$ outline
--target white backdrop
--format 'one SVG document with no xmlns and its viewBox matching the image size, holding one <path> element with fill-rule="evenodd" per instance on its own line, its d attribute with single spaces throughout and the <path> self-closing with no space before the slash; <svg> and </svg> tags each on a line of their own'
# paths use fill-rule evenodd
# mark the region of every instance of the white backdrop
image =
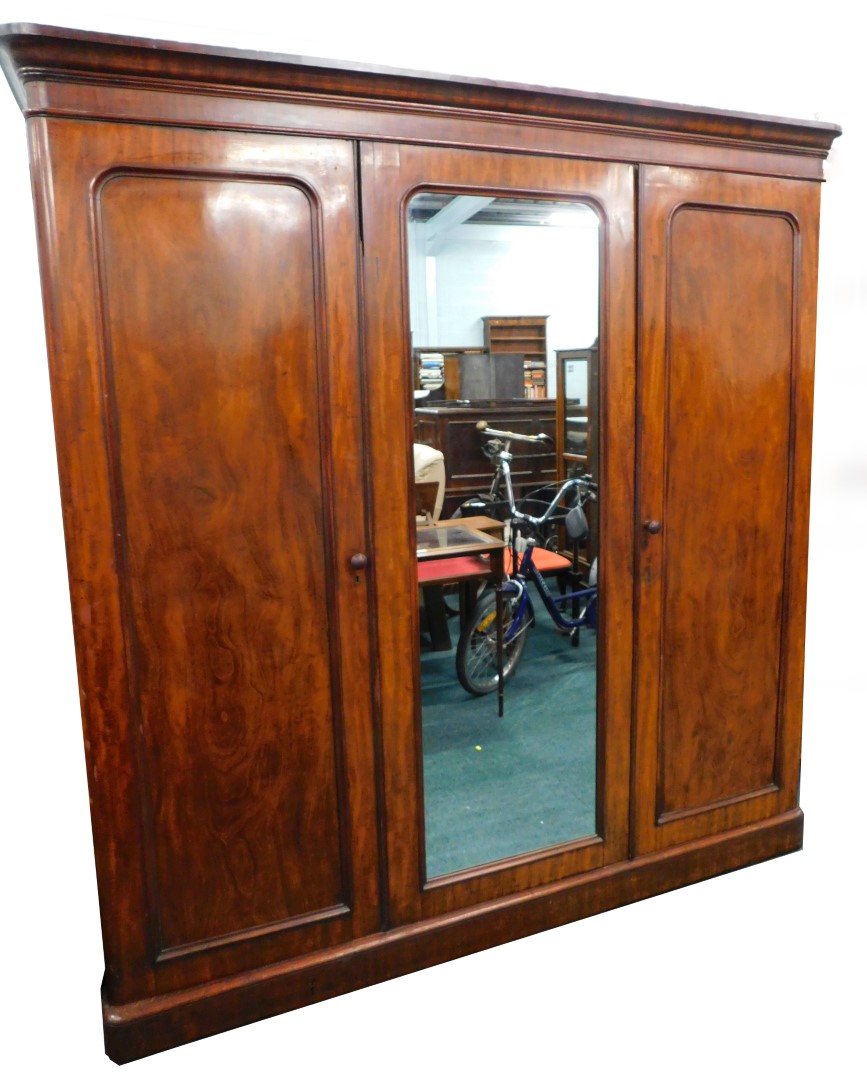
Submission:
<svg viewBox="0 0 867 1080">
<path fill-rule="evenodd" d="M 34 22 L 358 61 L 838 122 L 845 128 L 827 165 L 823 197 L 802 803 L 807 819 L 804 852 L 129 1065 L 129 1076 L 224 1078 L 240 1074 L 325 1078 L 370 1073 L 386 1079 L 425 1077 L 665 1076 L 670 1078 L 851 1076 L 863 1069 L 864 943 L 860 807 L 865 771 L 865 654 L 867 487 L 864 179 L 867 173 L 862 42 L 853 4 L 676 3 L 594 5 L 591 12 L 570 1 L 515 7 L 441 0 L 426 7 L 338 1 L 300 12 L 292 4 L 165 1 L 125 5 L 0 0 L 0 22 Z M 0 358 L 3 380 L 0 395 L 0 661 L 2 668 L 0 807 L 3 1023 L 0 1069 L 12 1077 L 104 1076 L 116 1068 L 102 1056 L 99 995 L 102 961 L 23 121 L 11 94 L 0 85 Z M 732 486 L 731 513 L 749 514 L 751 493 Z"/>
</svg>

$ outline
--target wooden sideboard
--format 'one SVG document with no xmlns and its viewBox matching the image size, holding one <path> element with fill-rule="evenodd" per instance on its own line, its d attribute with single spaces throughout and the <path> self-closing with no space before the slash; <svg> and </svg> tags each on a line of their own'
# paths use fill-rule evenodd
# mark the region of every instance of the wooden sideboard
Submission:
<svg viewBox="0 0 867 1080">
<path fill-rule="evenodd" d="M 464 500 L 489 490 L 493 475 L 493 465 L 483 452 L 484 439 L 476 425 L 483 420 L 493 427 L 530 435 L 545 433 L 552 441 L 546 446 L 534 446 L 517 442 L 513 444 L 512 472 L 516 498 L 536 487 L 557 481 L 555 444 L 555 408 L 554 401 L 535 402 L 510 401 L 504 402 L 447 402 L 440 405 L 415 408 L 416 440 L 440 450 L 444 456 L 446 484 L 442 516 L 450 517 Z"/>
<path fill-rule="evenodd" d="M 28 124 L 55 426 L 105 956 L 103 1016 L 107 1053 L 119 1063 L 799 849 L 804 829 L 798 802 L 819 201 L 823 161 L 840 129 L 832 125 L 259 54 L 17 25 L 0 31 L 0 58 Z M 578 837 L 427 879 L 412 445 L 417 425 L 451 459 L 451 499 L 488 476 L 459 427 L 470 412 L 414 409 L 405 255 L 405 207 L 419 190 L 578 202 L 595 210 L 599 223 L 599 629 L 596 665 L 593 827 Z M 732 483 L 750 493 L 749 528 L 731 509 Z M 556 473 L 554 456 L 531 463 L 541 479 Z M 316 566 L 299 590 L 298 567 Z"/>
</svg>

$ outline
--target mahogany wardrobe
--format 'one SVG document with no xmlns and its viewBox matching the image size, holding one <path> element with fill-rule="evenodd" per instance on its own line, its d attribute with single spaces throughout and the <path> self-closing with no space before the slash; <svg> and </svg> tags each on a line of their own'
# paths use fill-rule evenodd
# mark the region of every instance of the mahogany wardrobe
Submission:
<svg viewBox="0 0 867 1080">
<path fill-rule="evenodd" d="M 123 1062 L 801 848 L 803 820 L 798 804 L 818 228 L 822 164 L 839 129 L 833 125 L 13 24 L 1 30 L 2 65 L 27 121 L 105 958 L 104 1025 L 108 1056 Z M 593 255 L 592 328 L 555 337 L 578 304 L 568 258 L 549 276 L 552 308 L 505 309 L 505 289 L 484 301 L 475 321 L 544 316 L 549 349 L 598 348 L 594 401 L 598 626 L 555 657 L 593 669 L 584 691 L 557 697 L 564 742 L 532 782 L 565 806 L 582 785 L 583 805 L 561 831 L 454 853 L 455 827 L 435 822 L 435 799 L 455 789 L 436 772 L 458 720 L 426 733 L 413 463 L 416 346 L 472 346 L 447 334 L 442 310 L 416 333 L 410 279 L 419 265 L 446 264 L 445 240 L 430 240 L 449 206 L 457 228 L 518 230 L 532 211 L 554 237 L 554 213 L 582 217 L 570 241 Z M 521 677 L 541 702 L 553 694 L 528 658 L 505 687 L 505 716 L 497 717 L 494 696 L 473 701 L 496 746 L 532 737 L 532 723 L 516 721 Z M 581 715 L 589 717 L 590 759 L 552 778 Z M 479 810 L 467 842 L 502 831 Z M 467 769 L 489 761 L 471 733 Z M 552 315 L 554 284 L 568 295 L 559 325 Z"/>
</svg>

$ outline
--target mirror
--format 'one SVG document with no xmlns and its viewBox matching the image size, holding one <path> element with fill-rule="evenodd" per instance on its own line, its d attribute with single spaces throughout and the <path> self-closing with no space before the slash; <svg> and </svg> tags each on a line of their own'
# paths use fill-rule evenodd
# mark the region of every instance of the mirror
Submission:
<svg viewBox="0 0 867 1080">
<path fill-rule="evenodd" d="M 565 477 L 587 473 L 595 475 L 598 458 L 598 413 L 599 357 L 598 343 L 586 349 L 557 350 L 557 421 L 558 453 L 561 457 L 560 472 Z"/>
<path fill-rule="evenodd" d="M 565 359 L 562 370 L 562 383 L 565 409 L 564 414 L 564 453 L 568 453 L 575 457 L 583 457 L 586 463 L 588 443 L 588 360 L 583 358 Z"/>
<path fill-rule="evenodd" d="M 412 358 L 415 387 L 415 470 L 420 609 L 421 732 L 426 878 L 431 879 L 573 842 L 596 834 L 597 772 L 596 647 L 596 565 L 586 554 L 599 544 L 587 531 L 595 485 L 572 486 L 558 502 L 555 497 L 567 475 L 557 415 L 561 395 L 573 419 L 583 419 L 585 441 L 592 425 L 590 360 L 563 367 L 559 354 L 586 350 L 598 339 L 600 223 L 594 208 L 577 201 L 430 191 L 417 194 L 407 206 L 407 232 Z M 507 570 L 499 618 L 491 577 L 500 559 Z M 489 433 L 493 430 L 524 436 L 513 440 Z"/>
</svg>

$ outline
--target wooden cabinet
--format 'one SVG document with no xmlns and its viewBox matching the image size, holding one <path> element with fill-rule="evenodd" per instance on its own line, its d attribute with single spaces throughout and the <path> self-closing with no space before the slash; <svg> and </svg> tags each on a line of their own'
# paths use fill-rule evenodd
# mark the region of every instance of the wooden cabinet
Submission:
<svg viewBox="0 0 867 1080">
<path fill-rule="evenodd" d="M 446 483 L 443 516 L 450 517 L 465 500 L 490 489 L 493 473 L 492 463 L 483 451 L 485 440 L 477 430 L 481 420 L 495 428 L 503 428 L 528 435 L 545 434 L 552 441 L 546 446 L 514 443 L 513 480 L 517 498 L 536 487 L 556 482 L 556 459 L 553 451 L 554 423 L 554 410 L 548 402 L 506 402 L 445 403 L 437 406 L 421 406 L 415 410 L 416 440 L 443 452 L 446 475 Z"/>
<path fill-rule="evenodd" d="M 47 166 L 37 198 L 51 201 L 51 217 L 42 219 L 47 275 L 68 285 L 51 294 L 45 313 L 55 347 L 51 359 L 64 511 L 82 684 L 86 689 L 85 725 L 103 904 L 119 917 L 108 927 L 106 998 L 123 1002 L 249 967 L 252 956 L 282 958 L 354 939 L 379 924 L 375 808 L 361 796 L 373 783 L 370 657 L 365 645 L 369 582 L 351 573 L 348 557 L 368 550 L 363 502 L 353 495 L 363 486 L 361 418 L 337 405 L 357 392 L 359 365 L 355 269 L 354 170 L 351 144 L 278 135 L 217 137 L 202 131 L 104 124 L 94 133 L 84 122 L 41 119 L 30 124 Z M 93 257 L 81 265 L 79 245 L 61 242 L 63 235 L 93 237 Z"/>
<path fill-rule="evenodd" d="M 4 64 L 28 121 L 54 410 L 105 950 L 104 1021 L 108 1054 L 121 1062 L 800 848 L 798 785 L 819 186 L 835 126 L 450 79 L 427 77 L 13 25 L 1 37 Z M 405 207 L 414 194 L 472 191 L 464 216 L 497 198 L 574 201 L 599 216 L 599 363 L 593 377 L 592 471 L 599 481 L 599 604 L 589 826 L 580 836 L 431 876 L 427 874 L 412 450 L 416 422 L 451 460 L 449 497 L 476 492 L 491 469 L 462 459 L 454 433 L 470 413 L 411 408 L 415 378 L 406 317 Z M 545 357 L 546 317 L 486 318 L 488 351 Z M 551 449 L 524 480 L 554 478 L 558 460 Z M 522 403 L 505 420 L 535 424 L 545 406 Z"/>
<path fill-rule="evenodd" d="M 654 796 L 635 803 L 635 849 L 647 851 L 771 817 L 796 805 L 800 764 L 801 633 L 804 615 L 807 520 L 801 503 L 809 486 L 809 400 L 812 382 L 812 316 L 817 248 L 818 186 L 781 179 L 655 167 L 643 171 L 640 190 L 643 234 L 640 411 L 639 457 L 643 464 L 638 555 L 638 641 L 642 659 L 636 684 L 636 763 L 640 785 Z M 751 494 L 741 512 L 732 511 L 731 484 Z M 648 531 L 654 519 L 662 526 L 659 534 Z"/>
<path fill-rule="evenodd" d="M 486 351 L 493 357 L 500 355 L 519 355 L 523 357 L 524 369 L 524 396 L 531 399 L 543 399 L 547 397 L 547 336 L 546 329 L 548 316 L 499 317 L 487 316 L 483 318 Z"/>
</svg>

